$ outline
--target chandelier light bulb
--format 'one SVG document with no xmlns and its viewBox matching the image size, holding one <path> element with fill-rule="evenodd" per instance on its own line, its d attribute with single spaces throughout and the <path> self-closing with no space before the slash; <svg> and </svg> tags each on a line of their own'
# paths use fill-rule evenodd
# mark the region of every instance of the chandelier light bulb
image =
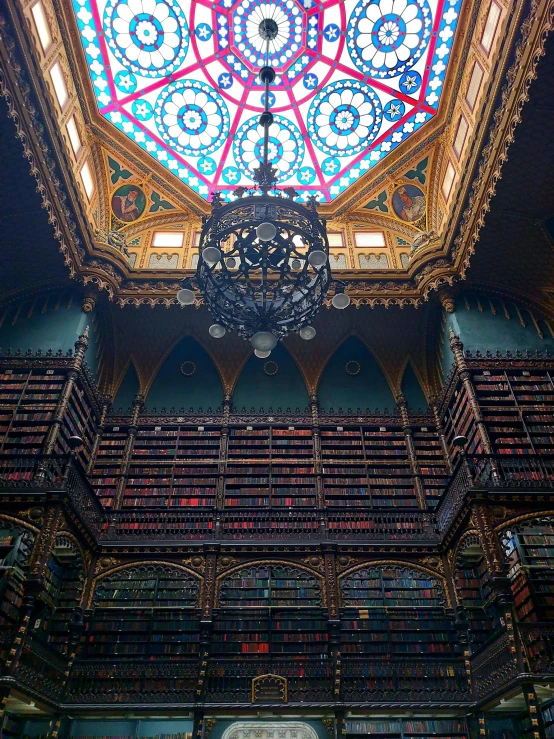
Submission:
<svg viewBox="0 0 554 739">
<path fill-rule="evenodd" d="M 214 324 L 209 327 L 209 334 L 214 338 L 218 339 L 223 337 L 226 333 L 226 328 L 219 324 Z"/>
<path fill-rule="evenodd" d="M 327 256 L 324 251 L 320 250 L 314 250 L 309 254 L 308 259 L 309 262 L 314 268 L 319 269 L 325 265 L 327 261 Z"/>
<path fill-rule="evenodd" d="M 267 242 L 271 241 L 275 236 L 277 232 L 275 225 L 269 222 L 264 222 L 257 226 L 256 231 L 257 236 L 260 241 Z"/>
<path fill-rule="evenodd" d="M 333 306 L 337 309 L 342 310 L 348 307 L 351 301 L 349 296 L 343 292 L 337 292 L 333 297 L 331 302 Z"/>
<path fill-rule="evenodd" d="M 291 269 L 295 271 L 296 271 L 300 270 L 301 266 L 301 262 L 300 260 L 295 258 L 295 259 L 292 260 L 291 265 Z"/>
<path fill-rule="evenodd" d="M 277 344 L 277 339 L 273 334 L 269 332 L 261 331 L 253 335 L 250 339 L 251 344 L 253 348 L 263 352 L 267 351 L 271 351 Z"/>
<path fill-rule="evenodd" d="M 233 257 L 231 257 L 226 260 L 226 264 L 228 268 L 233 269 L 236 267 L 236 259 Z"/>
<path fill-rule="evenodd" d="M 210 246 L 205 248 L 202 252 L 202 259 L 210 266 L 215 265 L 221 258 L 221 251 L 216 247 Z"/>
<path fill-rule="evenodd" d="M 300 328 L 299 334 L 302 339 L 306 340 L 310 340 L 314 338 L 316 334 L 316 330 L 314 327 L 310 326 L 306 326 L 301 329 Z"/>
<path fill-rule="evenodd" d="M 189 289 L 183 288 L 178 291 L 176 295 L 178 301 L 180 305 L 190 305 L 194 304 L 195 300 L 195 296 L 193 291 Z"/>
<path fill-rule="evenodd" d="M 254 353 L 257 358 L 264 359 L 268 358 L 271 354 L 271 351 L 263 351 L 256 349 L 255 348 Z"/>
</svg>

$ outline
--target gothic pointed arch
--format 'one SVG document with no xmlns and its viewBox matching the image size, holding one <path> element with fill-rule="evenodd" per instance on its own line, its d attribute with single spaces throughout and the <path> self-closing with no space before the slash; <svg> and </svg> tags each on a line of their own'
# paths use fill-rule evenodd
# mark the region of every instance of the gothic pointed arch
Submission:
<svg viewBox="0 0 554 739">
<path fill-rule="evenodd" d="M 410 359 L 408 359 L 406 363 L 402 377 L 401 386 L 401 391 L 405 398 L 409 409 L 425 409 L 428 405 L 428 401 L 422 386 Z"/>
<path fill-rule="evenodd" d="M 140 391 L 140 381 L 134 361 L 131 359 L 128 364 L 124 375 L 119 385 L 113 401 L 113 407 L 117 409 L 121 408 L 125 410 L 131 407 L 135 398 Z"/>
<path fill-rule="evenodd" d="M 333 354 L 323 372 L 318 387 L 318 397 L 321 408 L 327 410 L 331 408 L 347 410 L 385 408 L 391 409 L 396 405 L 393 393 L 380 365 L 362 341 L 357 336 L 350 336 Z"/>
<path fill-rule="evenodd" d="M 222 403 L 223 389 L 219 373 L 207 351 L 193 337 L 184 337 L 172 350 L 161 365 L 150 387 L 144 403 L 148 409 L 155 408 L 181 408 L 198 410 L 218 407 Z"/>
<path fill-rule="evenodd" d="M 309 396 L 303 376 L 294 359 L 280 342 L 267 359 L 260 359 L 253 354 L 247 360 L 237 381 L 233 394 L 233 405 L 238 409 L 244 408 L 285 409 L 289 408 L 293 411 L 297 408 L 303 411 L 309 404 Z"/>
</svg>

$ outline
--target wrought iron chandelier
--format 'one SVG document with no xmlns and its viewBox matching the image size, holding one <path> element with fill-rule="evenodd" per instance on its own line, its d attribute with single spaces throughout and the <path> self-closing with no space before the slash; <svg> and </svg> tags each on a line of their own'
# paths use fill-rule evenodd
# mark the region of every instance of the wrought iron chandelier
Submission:
<svg viewBox="0 0 554 739">
<path fill-rule="evenodd" d="M 322 306 L 332 282 L 325 220 L 317 215 L 315 196 L 308 198 L 307 206 L 294 201 L 300 195 L 292 188 L 276 191 L 277 171 L 272 165 L 269 156 L 269 129 L 274 120 L 269 108 L 269 86 L 275 79 L 275 72 L 269 64 L 269 47 L 280 31 L 274 18 L 266 17 L 259 24 L 259 33 L 266 44 L 265 64 L 258 75 L 265 87 L 264 106 L 259 122 L 263 130 L 263 157 L 254 173 L 255 185 L 250 189 L 239 187 L 234 192 L 236 200 L 224 204 L 219 193 L 212 195 L 212 215 L 203 218 L 199 247 L 199 259 L 195 278 L 184 280 L 182 288 L 177 294 L 178 301 L 185 306 L 195 302 L 194 281 L 217 322 L 208 329 L 211 336 L 221 339 L 229 329 L 249 340 L 259 358 L 267 357 L 280 339 L 291 333 L 298 333 L 304 340 L 312 339 L 317 333 L 310 323 Z M 343 283 L 335 282 L 335 293 L 331 303 L 338 309 L 346 308 L 350 302 Z"/>
</svg>

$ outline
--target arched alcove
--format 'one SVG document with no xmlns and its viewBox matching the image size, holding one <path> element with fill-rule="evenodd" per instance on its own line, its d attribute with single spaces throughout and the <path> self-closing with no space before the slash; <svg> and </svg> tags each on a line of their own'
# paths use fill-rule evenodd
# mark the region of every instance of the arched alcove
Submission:
<svg viewBox="0 0 554 739">
<path fill-rule="evenodd" d="M 392 409 L 396 404 L 390 387 L 378 363 L 361 341 L 355 337 L 350 337 L 339 347 L 328 363 L 324 371 L 319 384 L 318 393 L 319 402 L 322 409 L 347 410 L 385 408 Z"/>
<path fill-rule="evenodd" d="M 309 398 L 305 383 L 299 368 L 282 344 L 278 344 L 267 359 L 259 359 L 253 353 L 246 363 L 237 381 L 233 395 L 233 404 L 236 409 L 246 408 L 283 409 L 290 408 L 294 411 L 298 407 L 302 412 L 309 404 Z"/>
<path fill-rule="evenodd" d="M 214 409 L 221 405 L 223 394 L 223 389 L 218 371 L 206 350 L 194 339 L 190 337 L 186 337 L 176 346 L 162 364 L 148 392 L 145 403 L 148 409 L 155 408 L 181 408 L 198 410 L 210 408 Z"/>
<path fill-rule="evenodd" d="M 124 411 L 131 407 L 132 404 L 140 389 L 140 385 L 136 368 L 132 360 L 128 366 L 122 381 L 118 389 L 113 402 L 113 407 L 116 409 L 122 408 Z"/>
<path fill-rule="evenodd" d="M 425 409 L 428 405 L 427 399 L 410 361 L 408 362 L 405 368 L 401 385 L 401 391 L 407 402 L 408 408 L 413 409 Z"/>
</svg>

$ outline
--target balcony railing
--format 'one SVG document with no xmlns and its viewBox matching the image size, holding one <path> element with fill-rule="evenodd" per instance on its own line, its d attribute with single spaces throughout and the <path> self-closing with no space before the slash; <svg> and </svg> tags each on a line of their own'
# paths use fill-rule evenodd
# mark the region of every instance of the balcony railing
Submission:
<svg viewBox="0 0 554 739">
<path fill-rule="evenodd" d="M 554 457 L 526 455 L 477 455 L 460 459 L 436 511 L 394 508 L 388 510 L 315 508 L 276 509 L 250 508 L 216 510 L 212 509 L 141 509 L 117 511 L 103 508 L 74 455 L 65 455 L 14 457 L 0 454 L 0 487 L 64 492 L 85 526 L 95 538 L 105 540 L 135 541 L 141 538 L 156 540 L 328 540 L 404 540 L 437 541 L 445 533 L 461 510 L 469 492 L 474 489 L 554 489 Z"/>
<path fill-rule="evenodd" d="M 102 525 L 105 515 L 103 509 L 86 477 L 72 454 L 66 455 L 37 455 L 25 457 L 13 457 L 9 455 L 0 455 L 0 487 L 11 488 L 35 488 L 53 491 L 62 491 L 67 494 L 76 512 L 94 537 L 98 537 L 102 529 Z"/>
<path fill-rule="evenodd" d="M 518 668 L 515 656 L 512 652 L 512 647 L 508 633 L 503 631 L 499 636 L 476 653 L 471 662 L 472 683 L 474 687 L 475 698 L 480 700 L 518 676 Z"/>
<path fill-rule="evenodd" d="M 539 455 L 518 455 L 496 454 L 494 455 L 483 455 L 461 456 L 437 508 L 437 524 L 441 534 L 445 533 L 462 508 L 469 489 L 513 489 L 554 488 L 554 457 Z"/>
</svg>

